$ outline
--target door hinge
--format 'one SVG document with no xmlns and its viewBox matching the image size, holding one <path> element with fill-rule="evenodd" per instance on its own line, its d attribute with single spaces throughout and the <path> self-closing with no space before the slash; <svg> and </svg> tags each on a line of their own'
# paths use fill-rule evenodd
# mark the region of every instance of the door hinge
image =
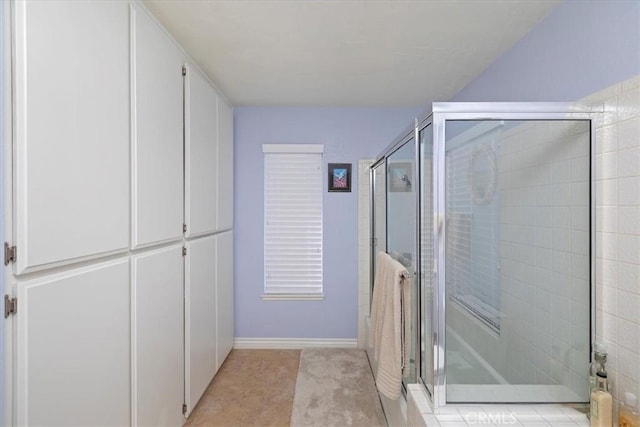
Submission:
<svg viewBox="0 0 640 427">
<path fill-rule="evenodd" d="M 370 241 L 370 245 L 373 247 L 377 246 L 377 238 L 371 238 Z"/>
<path fill-rule="evenodd" d="M 4 318 L 8 318 L 9 316 L 13 314 L 15 315 L 17 312 L 17 299 L 15 298 L 10 298 L 9 295 L 5 295 L 5 300 L 4 298 L 5 303 L 4 312 Z"/>
<path fill-rule="evenodd" d="M 182 251 L 182 255 L 183 257 L 187 255 L 187 250 L 186 246 L 183 246 Z"/>
<path fill-rule="evenodd" d="M 187 231 L 187 225 L 185 222 L 183 225 L 183 233 L 186 233 Z"/>
<path fill-rule="evenodd" d="M 14 262 L 16 261 L 17 253 L 16 246 L 10 246 L 6 241 L 4 244 L 4 265 L 6 266 L 10 264 L 8 263 Z"/>
<path fill-rule="evenodd" d="M 185 68 L 183 65 L 182 70 L 182 76 L 186 76 L 187 72 L 186 66 Z"/>
<path fill-rule="evenodd" d="M 184 404 L 182 406 L 182 412 L 185 416 L 187 412 L 187 406 L 188 405 Z"/>
</svg>

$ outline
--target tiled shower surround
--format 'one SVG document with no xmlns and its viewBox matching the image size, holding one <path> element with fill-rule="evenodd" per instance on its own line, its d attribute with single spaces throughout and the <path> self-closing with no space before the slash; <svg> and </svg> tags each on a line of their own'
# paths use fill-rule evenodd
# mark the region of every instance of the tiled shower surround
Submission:
<svg viewBox="0 0 640 427">
<path fill-rule="evenodd" d="M 607 366 L 617 414 L 618 398 L 628 391 L 640 396 L 640 75 L 608 88 L 579 101 L 596 106 L 604 105 L 605 111 L 597 124 L 596 137 L 595 163 L 596 247 L 596 337 L 605 343 L 609 358 Z M 538 344 L 551 345 L 550 351 L 541 353 L 547 358 L 538 357 L 540 365 L 522 366 L 523 374 L 548 380 L 551 374 L 559 374 L 560 384 L 583 385 L 588 363 L 582 360 L 585 332 L 577 328 L 585 319 L 574 319 L 571 312 L 582 313 L 586 301 L 583 294 L 573 292 L 585 284 L 582 269 L 576 267 L 588 260 L 588 254 L 563 249 L 585 247 L 586 228 L 576 211 L 584 207 L 569 205 L 560 208 L 544 214 L 538 221 L 550 221 L 551 229 L 561 230 L 560 223 L 568 224 L 568 233 L 552 231 L 550 246 L 548 236 L 537 234 L 530 241 L 529 248 L 520 247 L 520 272 L 527 265 L 533 267 L 530 257 L 522 257 L 522 250 L 556 258 L 553 249 L 571 254 L 562 258 L 570 270 L 556 273 L 567 274 L 566 291 L 542 288 L 546 293 L 527 296 L 529 315 L 525 312 L 524 319 L 531 318 L 533 331 L 528 351 L 539 351 Z M 585 416 L 568 407 L 538 406 L 465 406 L 443 410 L 439 417 L 435 417 L 420 386 L 411 386 L 408 395 L 408 425 L 430 425 L 453 423 L 457 425 L 479 424 L 475 416 L 482 412 L 488 414 L 496 411 L 510 416 L 501 423 L 518 425 L 534 422 L 540 425 L 587 425 Z M 569 191 L 569 198 L 582 198 L 581 194 L 571 195 L 571 186 L 581 179 L 584 169 L 576 160 L 584 154 L 574 151 L 565 158 L 567 169 L 563 171 L 557 164 L 557 174 L 565 183 L 551 193 L 552 201 L 555 192 Z M 536 315 L 559 313 L 562 307 L 567 307 L 567 311 L 558 317 L 557 327 L 552 324 L 551 342 L 537 331 Z M 567 349 L 568 359 L 557 358 L 564 333 L 580 335 L 575 349 Z M 513 295 L 501 295 L 508 311 Z M 556 260 L 549 277 L 554 284 L 554 270 L 561 268 Z M 517 373 L 507 365 L 506 378 Z M 508 239 L 503 236 L 503 246 Z M 552 249 L 550 254 L 542 249 Z M 515 417 L 509 415 L 513 409 Z"/>
</svg>

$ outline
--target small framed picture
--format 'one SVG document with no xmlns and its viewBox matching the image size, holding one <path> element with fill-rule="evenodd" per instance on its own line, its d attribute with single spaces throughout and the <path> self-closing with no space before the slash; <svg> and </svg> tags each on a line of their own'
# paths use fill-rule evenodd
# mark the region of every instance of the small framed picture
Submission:
<svg viewBox="0 0 640 427">
<path fill-rule="evenodd" d="M 351 192 L 351 181 L 352 165 L 349 163 L 328 163 L 328 192 Z"/>
<path fill-rule="evenodd" d="M 412 192 L 412 180 L 413 163 L 408 162 L 389 163 L 389 190 L 392 192 Z"/>
</svg>

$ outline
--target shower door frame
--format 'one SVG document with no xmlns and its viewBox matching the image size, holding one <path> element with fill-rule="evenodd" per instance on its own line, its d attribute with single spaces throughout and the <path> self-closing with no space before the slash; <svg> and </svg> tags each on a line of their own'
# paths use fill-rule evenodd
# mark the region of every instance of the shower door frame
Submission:
<svg viewBox="0 0 640 427">
<path fill-rule="evenodd" d="M 432 402 L 435 410 L 448 405 L 457 405 L 447 403 L 446 394 L 447 385 L 445 368 L 446 344 L 446 283 L 445 271 L 446 264 L 445 253 L 446 231 L 444 225 L 446 220 L 445 178 L 445 122 L 454 120 L 590 120 L 590 126 L 590 264 L 590 346 L 595 342 L 595 279 L 596 275 L 595 226 L 595 179 L 596 175 L 594 158 L 596 139 L 596 114 L 604 112 L 603 106 L 596 108 L 579 103 L 537 102 L 441 102 L 432 104 L 432 111 L 420 123 L 420 128 L 416 127 L 416 134 L 431 123 L 433 134 L 433 206 L 434 272 L 435 282 L 432 312 L 433 324 L 433 352 L 434 390 Z"/>
<path fill-rule="evenodd" d="M 385 183 L 385 210 L 388 206 L 388 170 L 387 159 L 397 151 L 407 144 L 414 143 L 414 167 L 413 174 L 415 185 L 416 200 L 415 213 L 416 234 L 415 243 L 415 257 L 414 261 L 415 267 L 415 285 L 417 289 L 416 307 L 413 320 L 415 326 L 413 336 L 415 352 L 414 359 L 415 371 L 413 381 L 419 381 L 420 377 L 421 356 L 420 351 L 420 307 L 419 302 L 423 300 L 419 282 L 421 275 L 420 266 L 420 243 L 419 234 L 421 205 L 420 192 L 420 168 L 418 132 L 418 120 L 415 119 L 413 125 L 405 129 L 392 143 L 388 145 L 370 166 L 370 255 L 370 305 L 373 297 L 373 286 L 375 278 L 375 259 L 377 250 L 381 250 L 377 246 L 375 204 L 375 169 L 384 163 Z M 385 212 L 385 244 L 388 244 L 388 214 Z M 402 386 L 402 393 L 406 398 L 406 387 L 403 377 Z M 383 250 L 387 252 L 387 246 Z"/>
</svg>

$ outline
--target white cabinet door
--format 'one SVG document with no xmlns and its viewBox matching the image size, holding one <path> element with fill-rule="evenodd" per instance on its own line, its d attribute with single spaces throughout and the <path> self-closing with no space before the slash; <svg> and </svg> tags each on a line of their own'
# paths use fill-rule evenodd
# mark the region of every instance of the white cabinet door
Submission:
<svg viewBox="0 0 640 427">
<path fill-rule="evenodd" d="M 14 185 L 17 258 L 15 274 L 47 266 L 125 249 L 129 246 L 130 101 L 129 90 L 129 3 L 120 1 L 87 2 L 83 1 L 16 1 L 14 5 L 15 39 L 15 90 L 14 94 L 16 175 Z"/>
<path fill-rule="evenodd" d="M 192 411 L 216 372 L 216 305 L 215 300 L 216 286 L 215 263 L 216 257 L 216 236 L 211 236 L 194 240 L 187 243 L 185 294 L 185 320 L 186 382 L 185 392 L 188 414 Z"/>
<path fill-rule="evenodd" d="M 17 382 L 16 386 L 17 426 L 51 426 L 128 425 L 130 421 L 130 283 L 129 262 L 126 258 L 17 284 L 18 311 L 16 315 L 17 329 Z"/>
<path fill-rule="evenodd" d="M 233 197 L 234 181 L 234 154 L 233 150 L 234 126 L 233 110 L 220 99 L 218 100 L 218 124 L 219 128 L 218 149 L 218 203 L 218 230 L 227 230 L 233 228 L 233 205 L 234 201 Z"/>
<path fill-rule="evenodd" d="M 154 427 L 159 426 L 173 426 L 180 427 L 183 423 L 182 406 L 184 402 L 184 371 L 183 367 L 184 347 L 183 283 L 184 281 L 182 248 L 181 244 L 134 256 L 132 260 L 133 300 L 132 331 L 133 361 L 133 425 Z"/>
<path fill-rule="evenodd" d="M 134 110 L 132 117 L 133 137 L 132 148 L 132 248 L 181 238 L 183 233 L 183 100 L 182 53 L 166 34 L 145 12 L 132 8 L 133 29 L 132 44 L 134 63 L 132 69 L 132 103 Z"/>
<path fill-rule="evenodd" d="M 217 332 L 217 367 L 220 367 L 233 347 L 234 337 L 234 286 L 233 263 L 233 231 L 228 231 L 217 236 L 216 287 L 216 308 L 217 318 L 216 322 Z"/>
<path fill-rule="evenodd" d="M 218 97 L 214 89 L 198 70 L 186 64 L 187 71 L 185 83 L 185 215 L 187 227 L 187 236 L 195 236 L 216 231 L 217 222 L 217 139 L 218 135 L 217 114 L 217 107 Z"/>
</svg>

